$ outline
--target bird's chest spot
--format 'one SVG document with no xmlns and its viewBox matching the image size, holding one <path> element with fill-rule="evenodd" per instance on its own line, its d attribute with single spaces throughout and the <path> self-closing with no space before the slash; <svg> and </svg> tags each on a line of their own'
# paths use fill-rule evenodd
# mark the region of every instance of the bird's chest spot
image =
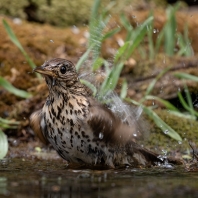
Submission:
<svg viewBox="0 0 198 198">
<path fill-rule="evenodd" d="M 67 101 L 68 102 L 64 102 L 61 100 L 54 100 L 54 103 L 50 105 L 45 105 L 43 109 L 43 112 L 45 112 L 45 122 L 47 126 L 47 133 L 48 139 L 54 146 L 59 147 L 63 147 L 72 148 L 76 146 L 80 147 L 83 143 L 81 139 L 88 136 L 85 134 L 85 126 L 81 123 L 85 123 L 85 120 L 89 112 L 88 109 L 88 102 L 84 100 L 81 99 L 83 98 L 76 99 L 78 98 L 72 98 Z"/>
</svg>

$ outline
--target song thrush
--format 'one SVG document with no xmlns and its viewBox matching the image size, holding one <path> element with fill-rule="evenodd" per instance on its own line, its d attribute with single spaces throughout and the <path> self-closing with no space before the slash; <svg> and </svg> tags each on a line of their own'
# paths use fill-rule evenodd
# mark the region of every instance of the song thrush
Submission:
<svg viewBox="0 0 198 198">
<path fill-rule="evenodd" d="M 89 89 L 82 84 L 79 79 L 73 63 L 67 60 L 59 58 L 55 58 L 46 62 L 41 66 L 33 70 L 43 75 L 49 89 L 49 95 L 42 109 L 32 114 L 30 118 L 30 124 L 35 132 L 43 142 L 50 142 L 61 157 L 69 162 L 96 165 L 105 165 L 112 167 L 123 165 L 129 165 L 133 166 L 144 165 L 153 165 L 159 162 L 162 163 L 163 159 L 158 158 L 158 155 L 143 148 L 133 141 L 132 137 L 136 129 L 135 125 L 133 128 L 125 124 L 104 105 L 99 103 L 92 95 Z"/>
</svg>

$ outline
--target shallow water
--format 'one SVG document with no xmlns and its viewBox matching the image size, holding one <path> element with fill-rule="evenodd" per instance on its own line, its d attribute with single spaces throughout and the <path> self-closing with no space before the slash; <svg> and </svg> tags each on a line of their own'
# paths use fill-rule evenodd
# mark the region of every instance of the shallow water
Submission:
<svg viewBox="0 0 198 198">
<path fill-rule="evenodd" d="M 50 161 L 45 160 L 13 159 L 7 159 L 0 162 L 0 197 L 14 197 L 18 198 L 29 197 L 48 197 L 52 198 L 71 197 L 95 197 L 99 198 L 112 197 L 143 197 L 147 198 L 154 197 L 198 197 L 198 173 L 186 172 L 183 167 L 167 168 L 154 168 L 140 169 L 128 168 L 109 170 L 97 170 L 69 168 L 63 160 L 56 160 Z"/>
</svg>

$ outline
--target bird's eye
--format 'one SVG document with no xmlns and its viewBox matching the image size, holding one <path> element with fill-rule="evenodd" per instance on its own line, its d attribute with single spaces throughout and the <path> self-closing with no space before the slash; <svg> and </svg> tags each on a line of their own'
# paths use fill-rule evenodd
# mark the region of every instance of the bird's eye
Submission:
<svg viewBox="0 0 198 198">
<path fill-rule="evenodd" d="M 65 66 L 61 66 L 60 68 L 60 72 L 63 74 L 67 73 L 66 72 L 66 67 Z"/>
</svg>

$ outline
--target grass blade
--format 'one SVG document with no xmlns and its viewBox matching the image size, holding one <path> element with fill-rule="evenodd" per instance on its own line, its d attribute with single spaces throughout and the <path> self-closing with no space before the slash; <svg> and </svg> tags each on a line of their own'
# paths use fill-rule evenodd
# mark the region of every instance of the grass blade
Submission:
<svg viewBox="0 0 198 198">
<path fill-rule="evenodd" d="M 92 45 L 91 47 L 89 47 L 85 53 L 81 56 L 76 65 L 76 70 L 79 71 L 79 70 L 85 61 L 87 60 L 90 53 L 93 47 Z"/>
<path fill-rule="evenodd" d="M 184 108 L 185 109 L 193 115 L 197 116 L 198 118 L 198 112 L 196 112 L 193 108 L 189 107 L 185 100 L 184 99 L 181 93 L 182 92 L 178 92 L 178 97 L 180 101 L 180 102 Z"/>
<path fill-rule="evenodd" d="M 3 24 L 6 31 L 11 40 L 20 50 L 26 59 L 28 63 L 32 68 L 33 70 L 36 66 L 34 63 L 25 51 L 24 49 L 17 38 L 15 34 L 11 28 L 6 21 L 6 20 L 3 19 Z"/>
<path fill-rule="evenodd" d="M 165 38 L 165 50 L 166 54 L 170 55 L 171 57 L 174 53 L 175 43 L 176 38 L 175 40 L 176 28 L 176 23 L 175 14 L 172 7 L 170 7 L 167 11 L 168 20 L 165 26 L 165 30 L 164 34 Z"/>
<path fill-rule="evenodd" d="M 6 155 L 8 151 L 8 143 L 7 136 L 3 133 L 4 132 L 0 130 L 0 159 L 3 159 Z"/>
<path fill-rule="evenodd" d="M 95 61 L 92 66 L 92 70 L 95 71 L 99 69 L 103 64 L 104 63 L 104 59 L 100 57 L 98 57 Z"/>
<path fill-rule="evenodd" d="M 155 51 L 156 53 L 159 52 L 159 49 L 161 45 L 162 41 L 164 37 L 165 31 L 165 26 L 160 32 L 157 37 L 155 47 Z"/>
<path fill-rule="evenodd" d="M 120 31 L 122 29 L 119 27 L 117 28 L 116 28 L 108 32 L 102 37 L 102 41 L 106 40 L 106 39 L 111 37 Z"/>
<path fill-rule="evenodd" d="M 120 16 L 120 21 L 121 23 L 128 32 L 130 32 L 134 29 L 133 28 L 127 17 L 122 13 Z"/>
<path fill-rule="evenodd" d="M 120 16 L 120 21 L 122 25 L 127 31 L 127 35 L 125 39 L 126 42 L 130 40 L 131 40 L 131 39 L 133 36 L 133 34 L 135 30 L 133 32 L 133 27 L 126 16 L 122 13 Z"/>
<path fill-rule="evenodd" d="M 189 114 L 185 114 L 180 112 L 172 111 L 170 109 L 169 113 L 175 115 L 175 116 L 187 119 L 196 120 L 196 116 L 193 116 Z"/>
<path fill-rule="evenodd" d="M 126 51 L 128 48 L 130 44 L 129 40 L 128 42 L 125 42 L 125 44 L 117 50 L 117 51 L 114 58 L 114 63 L 119 62 L 117 61 L 121 58 L 119 57 L 123 57 L 124 58 L 121 59 L 126 59 L 122 56 L 125 56 L 123 55 L 127 52 Z"/>
<path fill-rule="evenodd" d="M 1 86 L 5 89 L 11 93 L 12 93 L 17 96 L 24 98 L 30 98 L 32 95 L 29 93 L 23 90 L 18 89 L 14 87 L 11 83 L 4 79 L 5 78 L 0 77 L 0 86 Z"/>
<path fill-rule="evenodd" d="M 138 29 L 136 32 L 132 42 L 133 42 L 131 46 L 129 48 L 128 53 L 126 57 L 127 60 L 131 55 L 133 52 L 143 40 L 147 31 L 147 25 L 148 27 L 153 20 L 153 16 L 152 16 L 150 17 L 145 21 L 144 22 Z"/>
<path fill-rule="evenodd" d="M 20 122 L 10 120 L 4 119 L 0 117 L 0 123 L 4 123 L 9 124 L 18 125 L 19 123 Z"/>
<path fill-rule="evenodd" d="M 122 99 L 126 98 L 127 94 L 128 84 L 127 86 L 127 82 L 125 79 L 122 84 L 122 85 L 120 96 L 121 100 Z"/>
<path fill-rule="evenodd" d="M 141 100 L 140 103 L 143 103 L 147 95 L 149 95 L 153 89 L 157 81 L 167 72 L 169 72 L 167 71 L 171 68 L 169 67 L 167 68 L 166 68 L 160 72 L 156 78 L 152 80 L 148 87 L 147 88 L 145 95 Z"/>
<path fill-rule="evenodd" d="M 153 21 L 152 21 L 150 26 L 147 26 L 148 38 L 149 53 L 149 58 L 150 60 L 154 59 L 155 55 L 154 45 L 153 36 L 153 30 L 154 32 L 153 27 Z M 150 16 L 153 16 L 153 12 L 152 13 L 151 11 Z"/>
<path fill-rule="evenodd" d="M 97 90 L 95 86 L 93 84 L 86 80 L 82 79 L 80 79 L 80 82 L 86 86 L 93 92 L 93 96 L 96 96 L 97 92 Z"/>
<path fill-rule="evenodd" d="M 175 73 L 174 76 L 180 78 L 190 80 L 197 82 L 198 82 L 198 77 L 193 75 L 181 72 L 177 72 L 179 73 Z"/>
<path fill-rule="evenodd" d="M 184 90 L 187 100 L 189 108 L 190 108 L 194 111 L 192 99 L 188 88 L 185 83 L 184 85 L 185 89 Z"/>
<path fill-rule="evenodd" d="M 144 98 L 147 100 L 154 100 L 158 101 L 164 105 L 167 109 L 178 112 L 180 111 L 172 104 L 168 101 L 160 98 L 156 96 L 148 95 Z"/>
<path fill-rule="evenodd" d="M 99 94 L 99 97 L 101 97 L 105 95 L 110 91 L 114 90 L 117 84 L 120 74 L 122 70 L 123 66 L 124 63 L 122 62 L 120 63 L 119 64 L 114 66 L 111 70 L 103 83 L 102 83 Z"/>
<path fill-rule="evenodd" d="M 135 101 L 128 98 L 125 100 L 132 103 L 135 105 L 140 105 L 143 109 L 143 110 L 155 123 L 163 132 L 165 134 L 178 141 L 182 141 L 182 139 L 178 133 L 163 121 L 152 109 L 145 106 Z"/>
</svg>

